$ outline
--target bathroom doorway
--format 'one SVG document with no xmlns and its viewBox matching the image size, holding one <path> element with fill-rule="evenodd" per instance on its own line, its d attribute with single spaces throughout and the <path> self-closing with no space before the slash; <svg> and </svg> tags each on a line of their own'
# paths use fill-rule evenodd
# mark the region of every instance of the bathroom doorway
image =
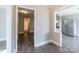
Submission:
<svg viewBox="0 0 79 59">
<path fill-rule="evenodd" d="M 31 50 L 34 46 L 34 11 L 29 9 L 23 8 L 18 7 L 18 53 L 25 53 L 26 51 L 26 53 Z"/>
</svg>

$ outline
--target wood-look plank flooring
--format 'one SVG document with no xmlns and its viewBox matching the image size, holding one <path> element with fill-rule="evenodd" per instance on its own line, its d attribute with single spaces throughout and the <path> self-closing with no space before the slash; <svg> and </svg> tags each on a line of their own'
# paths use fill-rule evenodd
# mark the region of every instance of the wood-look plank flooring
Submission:
<svg viewBox="0 0 79 59">
<path fill-rule="evenodd" d="M 78 38 L 75 38 L 75 39 L 71 37 L 68 37 L 68 36 L 63 35 L 63 46 L 62 47 L 59 47 L 55 45 L 53 43 L 48 43 L 49 44 L 43 45 L 44 46 L 36 47 L 35 48 L 33 47 L 33 43 L 32 42 L 33 42 L 33 34 L 29 34 L 28 36 L 27 34 L 22 34 L 22 35 L 19 35 L 19 40 L 18 40 L 18 53 L 78 53 L 79 52 L 79 48 L 77 44 L 79 42 L 79 39 Z M 77 47 L 74 44 L 75 43 L 77 45 Z M 72 41 L 74 41 L 74 43 Z M 71 45 L 72 43 L 73 45 Z M 24 37 L 26 37 L 24 38 Z M 76 41 L 78 41 L 76 42 Z M 74 39 L 74 40 L 73 39 Z"/>
<path fill-rule="evenodd" d="M 6 40 L 2 41 L 0 41 L 0 53 L 6 53 L 7 52 L 6 49 Z"/>
</svg>

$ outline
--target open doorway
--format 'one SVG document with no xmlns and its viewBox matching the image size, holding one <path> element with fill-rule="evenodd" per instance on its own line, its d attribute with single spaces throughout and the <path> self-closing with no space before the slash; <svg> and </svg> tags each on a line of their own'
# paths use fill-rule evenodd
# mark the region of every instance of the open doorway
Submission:
<svg viewBox="0 0 79 59">
<path fill-rule="evenodd" d="M 60 20 L 57 22 L 61 25 L 57 25 L 60 26 L 57 28 L 61 27 L 61 31 L 60 31 L 62 35 L 62 43 L 61 41 L 62 45 L 62 48 L 66 50 L 66 52 L 70 53 L 71 52 L 77 52 L 78 54 L 79 50 L 79 46 L 78 48 L 79 44 L 79 8 L 78 10 L 79 6 L 73 6 L 66 8 L 62 10 L 61 11 L 58 15 L 61 15 L 59 17 L 61 18 L 57 20 Z M 60 21 L 62 22 L 59 22 Z"/>
<path fill-rule="evenodd" d="M 18 51 L 19 53 L 22 52 L 20 53 L 27 52 L 32 48 L 34 47 L 34 11 L 29 9 L 22 8 L 18 7 Z"/>
</svg>

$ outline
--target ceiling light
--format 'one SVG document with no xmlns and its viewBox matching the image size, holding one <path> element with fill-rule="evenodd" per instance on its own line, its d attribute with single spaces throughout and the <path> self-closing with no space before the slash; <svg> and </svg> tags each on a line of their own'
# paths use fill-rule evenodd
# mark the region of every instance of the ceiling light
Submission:
<svg viewBox="0 0 79 59">
<path fill-rule="evenodd" d="M 24 11 L 25 14 L 29 13 L 25 11 Z"/>
<path fill-rule="evenodd" d="M 26 14 L 28 13 L 28 12 L 24 10 L 19 11 Z"/>
</svg>

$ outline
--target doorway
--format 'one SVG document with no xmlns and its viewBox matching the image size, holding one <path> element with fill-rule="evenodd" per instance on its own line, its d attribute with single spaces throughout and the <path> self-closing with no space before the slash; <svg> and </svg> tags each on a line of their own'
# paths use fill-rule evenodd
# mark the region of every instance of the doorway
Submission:
<svg viewBox="0 0 79 59">
<path fill-rule="evenodd" d="M 23 8 L 18 7 L 18 44 L 17 42 L 18 48 L 18 53 L 22 53 L 26 52 L 26 53 L 30 50 L 32 50 L 30 49 L 34 47 L 34 11 L 29 9 Z"/>
<path fill-rule="evenodd" d="M 78 29 L 77 25 L 78 26 L 77 24 L 79 23 L 79 19 L 76 19 L 77 16 L 78 18 L 77 14 L 72 14 L 74 15 L 70 14 L 72 15 L 67 15 L 61 16 L 62 26 L 62 46 L 66 48 L 70 49 L 70 52 L 79 52 L 78 50 L 79 50 L 78 46 L 79 46 L 78 42 L 79 44 L 79 36 L 75 34 L 79 34 L 78 33 L 79 30 L 76 29 Z"/>
<path fill-rule="evenodd" d="M 78 53 L 79 51 L 79 47 L 78 49 L 79 43 L 78 45 L 79 41 L 79 34 L 78 36 L 79 32 L 79 29 L 78 31 L 79 27 L 78 28 L 79 24 L 79 10 L 76 8 L 79 8 L 79 6 L 73 6 L 66 8 L 60 11 L 57 15 L 58 15 L 60 16 L 56 19 L 60 21 L 57 21 L 58 24 L 55 25 L 59 27 L 55 28 L 57 29 L 57 28 L 62 30 L 58 30 L 61 32 L 59 33 L 63 35 L 59 37 L 62 37 L 62 39 L 60 43 L 62 44 L 62 49 L 66 49 L 66 52 L 71 53 L 71 52 L 75 52 Z M 72 12 L 72 10 L 73 10 L 73 11 Z"/>
</svg>

